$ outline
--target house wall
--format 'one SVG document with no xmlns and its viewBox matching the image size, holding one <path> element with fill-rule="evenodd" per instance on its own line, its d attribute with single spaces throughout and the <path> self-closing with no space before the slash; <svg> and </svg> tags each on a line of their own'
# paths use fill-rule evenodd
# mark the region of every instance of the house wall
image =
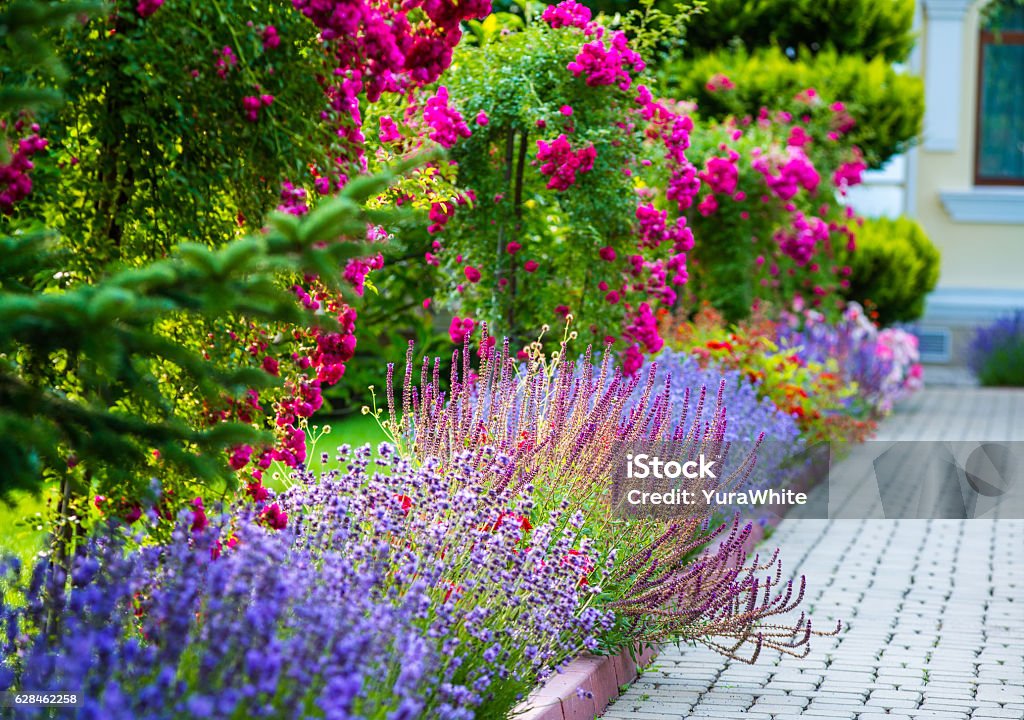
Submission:
<svg viewBox="0 0 1024 720">
<path fill-rule="evenodd" d="M 919 70 L 925 82 L 926 111 L 922 143 L 913 150 L 912 177 L 908 184 L 908 205 L 943 255 L 938 286 L 929 298 L 921 329 L 948 333 L 952 340 L 949 361 L 961 365 L 974 328 L 1024 305 L 1024 187 L 975 187 L 973 182 L 978 83 L 980 12 L 986 0 L 923 0 L 920 4 Z"/>
<path fill-rule="evenodd" d="M 947 3 L 925 2 L 925 31 L 920 40 L 925 61 L 922 71 L 927 91 L 951 92 L 944 82 L 949 80 L 950 66 L 957 53 L 945 40 L 946 32 L 934 33 L 935 25 L 955 25 L 957 19 L 942 16 L 942 10 L 952 15 L 960 5 L 963 9 L 959 24 L 960 57 L 959 92 L 955 103 L 925 96 L 929 113 L 956 111 L 959 120 L 952 129 L 942 118 L 934 118 L 931 127 L 926 119 L 925 137 L 917 158 L 916 206 L 918 218 L 942 253 L 941 287 L 946 288 L 1011 289 L 1024 291 L 1024 189 L 1006 189 L 1007 202 L 1020 203 L 1019 219 L 1010 214 L 1011 222 L 999 222 L 1000 214 L 979 204 L 977 212 L 991 219 L 987 223 L 954 218 L 957 207 L 950 206 L 957 190 L 968 204 L 974 195 L 979 203 L 996 192 L 987 188 L 976 192 L 973 185 L 977 97 L 979 13 L 983 2 L 964 2 Z M 953 143 L 943 142 L 947 137 L 955 138 Z"/>
</svg>

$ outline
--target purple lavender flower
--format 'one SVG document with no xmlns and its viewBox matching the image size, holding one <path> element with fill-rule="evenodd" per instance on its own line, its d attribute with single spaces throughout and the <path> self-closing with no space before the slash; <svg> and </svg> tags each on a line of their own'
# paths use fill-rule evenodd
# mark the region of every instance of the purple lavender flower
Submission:
<svg viewBox="0 0 1024 720">
<path fill-rule="evenodd" d="M 783 487 L 792 477 L 794 470 L 793 460 L 800 457 L 804 443 L 795 419 L 778 409 L 770 399 L 758 397 L 756 388 L 737 371 L 722 372 L 712 368 L 705 369 L 688 353 L 664 349 L 655 360 L 659 384 L 669 382 L 671 403 L 677 407 L 699 397 L 702 391 L 714 392 L 724 385 L 722 396 L 727 409 L 724 438 L 730 443 L 730 456 L 742 458 L 756 451 L 757 461 L 744 489 L 754 490 L 767 487 Z M 703 407 L 693 420 L 701 424 L 710 421 L 713 413 Z"/>
<path fill-rule="evenodd" d="M 79 555 L 70 574 L 73 587 L 65 594 L 64 574 L 51 575 L 41 560 L 24 609 L 0 603 L 0 629 L 5 659 L 0 688 L 75 688 L 86 698 L 83 707 L 64 710 L 64 717 L 154 718 L 207 717 L 291 717 L 296 707 L 330 718 L 502 717 L 538 682 L 562 662 L 591 646 L 610 621 L 610 613 L 590 607 L 588 579 L 598 584 L 605 573 L 590 562 L 561 563 L 567 555 L 590 556 L 591 548 L 563 513 L 538 513 L 526 491 L 486 492 L 469 452 L 443 470 L 435 460 L 414 466 L 383 444 L 374 458 L 368 446 L 339 456 L 347 471 L 332 470 L 319 477 L 297 470 L 291 490 L 271 499 L 288 513 L 289 523 L 277 531 L 267 526 L 260 507 L 239 508 L 196 533 L 190 512 L 183 513 L 168 546 L 134 546 L 134 541 L 112 530 L 97 535 Z M 55 616 L 55 631 L 24 639 L 23 628 L 43 628 Z M 18 718 L 47 717 L 42 709 L 20 708 Z M 19 568 L 9 563 L 0 567 L 0 576 L 15 578 Z M 484 462 L 499 466 L 508 459 L 487 453 Z"/>
<path fill-rule="evenodd" d="M 969 366 L 983 385 L 1024 386 L 1024 310 L 1017 310 L 1013 315 L 1001 317 L 992 324 L 978 329 L 971 343 L 968 353 Z"/>
<path fill-rule="evenodd" d="M 90 541 L 75 563 L 75 586 L 65 598 L 56 600 L 38 585 L 27 592 L 29 602 L 24 609 L 1 604 L 5 665 L 0 688 L 60 688 L 78 692 L 85 698 L 79 707 L 59 709 L 57 716 L 83 718 L 290 717 L 296 708 L 316 709 L 324 718 L 373 718 L 421 705 L 428 690 L 437 685 L 443 659 L 418 622 L 423 592 L 412 591 L 396 599 L 374 567 L 357 565 L 333 547 L 319 547 L 314 554 L 308 538 L 293 530 L 269 531 L 250 513 L 223 525 L 220 535 L 232 533 L 241 539 L 235 547 L 212 560 L 217 532 L 189 533 L 190 518 L 183 518 L 170 545 L 126 550 L 124 538 L 107 532 Z M 59 613 L 52 638 L 41 632 L 31 639 L 20 633 L 43 626 L 53 612 Z M 50 709 L 18 707 L 17 718 L 52 717 Z M 355 538 L 367 557 L 377 552 L 376 542 Z"/>
</svg>

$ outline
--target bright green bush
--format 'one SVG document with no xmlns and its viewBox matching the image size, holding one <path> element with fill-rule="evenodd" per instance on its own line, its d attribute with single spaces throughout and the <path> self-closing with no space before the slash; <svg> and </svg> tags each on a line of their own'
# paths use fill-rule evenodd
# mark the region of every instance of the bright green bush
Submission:
<svg viewBox="0 0 1024 720">
<path fill-rule="evenodd" d="M 923 314 L 925 297 L 935 286 L 939 273 L 940 254 L 919 224 L 911 219 L 903 217 L 894 220 L 883 218 L 866 220 L 856 234 L 856 249 L 847 261 L 851 269 L 850 285 L 846 292 L 847 299 L 857 301 L 878 315 L 873 318 L 883 325 L 916 319 Z"/>
<path fill-rule="evenodd" d="M 816 53 L 831 46 L 840 53 L 856 54 L 869 58 L 878 57 L 891 62 L 904 60 L 914 45 L 912 29 L 914 6 L 913 0 L 709 0 L 704 11 L 697 22 L 692 23 L 687 32 L 687 54 L 694 56 L 742 42 L 749 48 L 776 47 L 784 50 L 801 48 L 803 52 Z"/>
<path fill-rule="evenodd" d="M 780 109 L 803 114 L 807 107 L 795 99 L 795 94 L 813 87 L 826 105 L 839 100 L 856 122 L 843 141 L 860 147 L 869 166 L 878 167 L 891 157 L 905 150 L 920 132 L 924 109 L 923 86 L 920 79 L 897 71 L 881 55 L 868 62 L 856 55 L 842 55 L 830 50 L 817 53 L 812 62 L 792 61 L 779 48 L 763 48 L 751 52 L 719 50 L 688 60 L 677 60 L 666 65 L 661 72 L 662 86 L 667 95 L 696 100 L 701 116 L 713 118 L 756 116 L 761 108 Z M 725 75 L 735 87 L 730 89 L 717 89 L 708 82 L 718 75 Z M 692 27 L 707 27 L 706 17 Z"/>
</svg>

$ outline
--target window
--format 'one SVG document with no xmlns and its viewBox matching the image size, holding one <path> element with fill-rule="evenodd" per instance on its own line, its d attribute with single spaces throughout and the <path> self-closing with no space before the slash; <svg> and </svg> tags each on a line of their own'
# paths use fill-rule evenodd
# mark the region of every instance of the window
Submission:
<svg viewBox="0 0 1024 720">
<path fill-rule="evenodd" d="M 979 185 L 1024 185 L 1024 7 L 1014 0 L 993 3 L 983 20 L 979 46 L 979 72 L 976 135 L 975 182 Z"/>
</svg>

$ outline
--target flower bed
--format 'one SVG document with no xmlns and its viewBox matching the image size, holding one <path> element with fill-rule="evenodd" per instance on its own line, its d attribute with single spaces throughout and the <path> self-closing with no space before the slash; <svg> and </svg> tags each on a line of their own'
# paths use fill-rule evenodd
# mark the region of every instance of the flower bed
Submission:
<svg viewBox="0 0 1024 720">
<path fill-rule="evenodd" d="M 899 330 L 879 330 L 839 296 L 847 286 L 858 218 L 839 201 L 865 167 L 848 134 L 857 122 L 845 103 L 803 88 L 783 110 L 705 123 L 685 99 L 657 96 L 646 58 L 680 31 L 653 6 L 612 20 L 570 0 L 532 14 L 491 13 L 489 0 L 346 3 L 324 0 L 214 8 L 193 0 L 115 2 L 100 16 L 3 11 L 26 53 L 5 59 L 27 105 L 0 121 L 13 143 L 0 178 L 0 387 L 0 449 L 16 488 L 56 490 L 49 546 L 24 568 L 16 561 L 0 562 L 0 690 L 81 688 L 81 704 L 57 715 L 112 718 L 316 717 L 379 720 L 506 718 L 533 701 L 535 715 L 567 718 L 596 713 L 662 643 L 686 640 L 751 663 L 764 648 L 802 657 L 822 630 L 800 609 L 807 577 L 785 581 L 781 558 L 749 558 L 771 517 L 723 505 L 650 509 L 623 503 L 623 473 L 635 453 L 669 454 L 677 467 L 700 466 L 670 488 L 695 493 L 785 486 L 815 468 L 799 458 L 816 444 L 855 442 L 918 381 L 913 343 Z M 389 442 L 310 457 L 307 427 L 338 387 L 365 388 L 350 371 L 382 374 L 388 339 L 418 334 L 429 350 L 455 347 L 451 362 L 408 355 L 399 379 L 387 365 L 384 407 L 372 409 Z M 34 118 L 35 105 L 62 95 L 52 84 L 66 77 L 68 104 Z M 717 73 L 707 92 L 735 91 L 733 80 Z M 50 717 L 50 709 L 21 706 L 15 717 Z M 510 333 L 503 343 L 488 334 L 488 322 Z M 562 340 L 548 332 L 551 321 L 566 324 Z"/>
</svg>

